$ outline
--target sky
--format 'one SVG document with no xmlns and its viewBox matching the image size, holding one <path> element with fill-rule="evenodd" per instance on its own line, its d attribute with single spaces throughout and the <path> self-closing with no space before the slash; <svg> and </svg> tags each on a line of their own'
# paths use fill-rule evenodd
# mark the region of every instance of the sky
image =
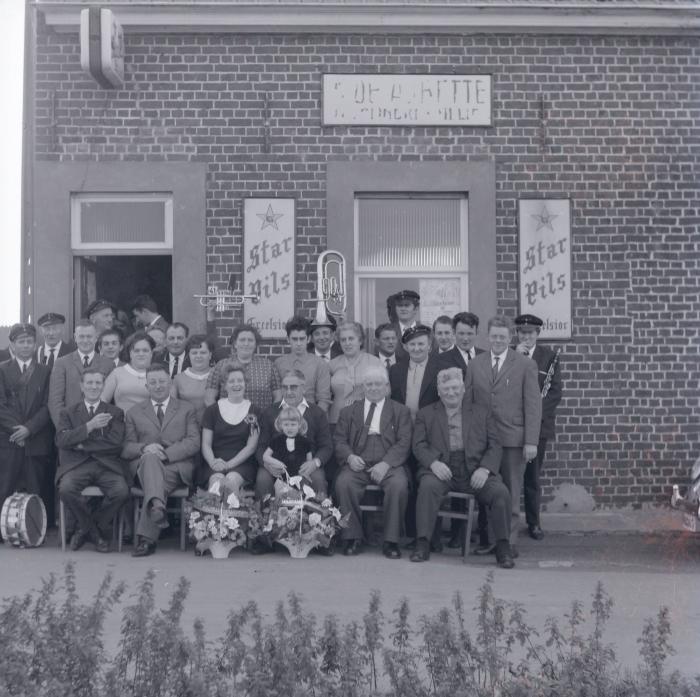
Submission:
<svg viewBox="0 0 700 697">
<path fill-rule="evenodd" d="M 24 30 L 24 0 L 0 0 L 0 24 L 3 28 L 0 44 L 0 91 L 3 101 L 0 116 L 1 149 L 3 153 L 3 165 L 0 169 L 0 208 L 3 223 L 0 235 L 0 325 L 11 324 L 19 320 L 20 296 L 21 185 L 22 109 Z"/>
</svg>

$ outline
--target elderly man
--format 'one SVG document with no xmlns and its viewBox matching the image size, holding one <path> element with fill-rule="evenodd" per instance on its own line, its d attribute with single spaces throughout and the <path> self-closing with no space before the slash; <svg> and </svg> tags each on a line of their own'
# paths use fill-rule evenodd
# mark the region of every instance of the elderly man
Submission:
<svg viewBox="0 0 700 697">
<path fill-rule="evenodd" d="M 307 346 L 307 351 L 328 363 L 334 358 L 342 354 L 342 350 L 338 342 L 334 340 L 335 332 L 337 324 L 334 318 L 329 316 L 325 322 L 315 319 L 310 322 L 309 328 L 310 334 L 309 336 L 310 340 Z"/>
<path fill-rule="evenodd" d="M 383 367 L 373 366 L 364 373 L 363 384 L 365 397 L 342 409 L 334 434 L 335 455 L 341 467 L 336 482 L 335 489 L 341 512 L 349 515 L 349 524 L 342 532 L 345 555 L 355 555 L 361 552 L 362 528 L 360 502 L 367 485 L 373 482 L 383 489 L 384 532 L 383 553 L 389 559 L 399 559 L 401 555 L 398 544 L 400 539 L 408 497 L 408 476 L 404 465 L 410 453 L 412 429 L 410 412 L 407 407 L 389 399 L 388 375 Z"/>
<path fill-rule="evenodd" d="M 493 420 L 483 412 L 475 413 L 466 401 L 463 379 L 460 368 L 448 368 L 439 372 L 437 378 L 439 401 L 420 410 L 416 419 L 413 440 L 413 452 L 419 464 L 418 476 L 419 482 L 416 512 L 417 542 L 410 561 L 419 562 L 428 561 L 430 554 L 430 542 L 441 501 L 448 491 L 470 492 L 487 509 L 489 520 L 495 535 L 497 563 L 503 568 L 512 568 L 514 564 L 509 540 L 510 534 L 511 501 L 510 495 L 499 474 L 502 454 Z"/>
<path fill-rule="evenodd" d="M 44 340 L 42 345 L 37 349 L 38 361 L 52 369 L 56 359 L 70 353 L 75 350 L 76 346 L 72 341 L 64 341 L 65 318 L 61 313 L 47 312 L 38 319 L 37 323 L 40 328 Z"/>
<path fill-rule="evenodd" d="M 71 540 L 71 550 L 75 551 L 81 548 L 86 540 L 92 540 L 98 552 L 110 552 L 108 529 L 111 522 L 129 498 L 126 466 L 120 458 L 125 432 L 124 415 L 121 409 L 101 401 L 100 397 L 104 384 L 104 375 L 98 368 L 90 367 L 83 372 L 81 379 L 81 391 L 84 399 L 61 411 L 56 437 L 59 450 L 60 465 L 56 477 L 59 496 L 77 520 L 77 528 Z M 91 511 L 86 499 L 81 494 L 84 487 L 99 486 L 103 494 L 101 505 L 96 512 Z"/>
<path fill-rule="evenodd" d="M 90 304 L 87 309 L 85 315 L 88 319 L 95 327 L 97 335 L 101 334 L 104 331 L 113 327 L 115 322 L 115 308 L 109 301 L 102 299 L 97 299 Z"/>
<path fill-rule="evenodd" d="M 537 364 L 509 347 L 511 332 L 507 321 L 501 317 L 492 317 L 488 324 L 488 338 L 491 350 L 480 354 L 470 361 L 465 380 L 466 402 L 474 406 L 475 411 L 491 415 L 497 425 L 498 439 L 503 448 L 500 473 L 511 494 L 512 512 L 511 537 L 513 541 L 517 535 L 520 515 L 520 495 L 526 462 L 536 457 L 539 437 L 542 407 L 538 378 Z"/>
<path fill-rule="evenodd" d="M 142 508 L 136 531 L 138 538 L 132 557 L 148 557 L 155 552 L 160 530 L 168 526 L 166 511 L 166 502 L 170 493 L 179 487 L 192 485 L 194 466 L 194 457 L 200 447 L 200 434 L 194 406 L 170 396 L 171 380 L 167 367 L 163 364 L 152 364 L 146 371 L 146 385 L 150 398 L 130 408 L 126 416 L 126 433 L 122 457 L 131 461 L 132 474 L 137 474 L 144 493 Z"/>
<path fill-rule="evenodd" d="M 299 370 L 305 375 L 305 386 L 304 399 L 310 404 L 315 404 L 326 413 L 331 403 L 330 373 L 329 362 L 312 353 L 307 352 L 310 330 L 310 322 L 303 317 L 294 317 L 286 323 L 285 328 L 290 348 L 290 352 L 276 359 L 275 365 L 280 375 L 284 375 L 291 370 Z"/>
</svg>

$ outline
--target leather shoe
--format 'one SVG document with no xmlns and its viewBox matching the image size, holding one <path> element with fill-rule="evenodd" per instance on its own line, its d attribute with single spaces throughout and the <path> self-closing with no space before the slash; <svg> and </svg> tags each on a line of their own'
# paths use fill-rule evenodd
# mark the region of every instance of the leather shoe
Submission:
<svg viewBox="0 0 700 697">
<path fill-rule="evenodd" d="M 104 553 L 109 553 L 111 550 L 111 546 L 109 541 L 102 537 L 103 536 L 98 535 L 95 541 L 95 548 L 97 552 Z"/>
<path fill-rule="evenodd" d="M 397 543 L 385 542 L 383 544 L 382 552 L 385 557 L 391 559 L 401 559 L 401 553 Z M 419 547 L 417 542 L 416 549 Z"/>
<path fill-rule="evenodd" d="M 430 546 L 425 538 L 419 538 L 416 545 L 415 549 L 412 553 L 410 557 L 410 562 L 423 562 L 429 560 L 431 551 Z"/>
<path fill-rule="evenodd" d="M 496 546 L 496 558 L 498 566 L 505 569 L 510 569 L 514 567 L 515 563 L 509 542 L 506 540 L 498 542 Z"/>
<path fill-rule="evenodd" d="M 541 529 L 539 525 L 528 526 L 528 533 L 531 538 L 535 540 L 542 540 L 544 537 L 544 533 L 542 529 Z"/>
<path fill-rule="evenodd" d="M 354 539 L 345 541 L 344 554 L 346 556 L 355 556 L 361 553 L 361 543 L 359 539 Z"/>
<path fill-rule="evenodd" d="M 156 543 L 148 541 L 146 538 L 140 537 L 138 540 L 137 544 L 132 553 L 132 557 L 144 557 L 149 556 L 155 553 L 156 549 Z"/>
<path fill-rule="evenodd" d="M 71 551 L 77 551 L 82 548 L 86 541 L 89 539 L 90 535 L 88 531 L 78 529 L 74 533 L 70 541 L 70 547 Z"/>
</svg>

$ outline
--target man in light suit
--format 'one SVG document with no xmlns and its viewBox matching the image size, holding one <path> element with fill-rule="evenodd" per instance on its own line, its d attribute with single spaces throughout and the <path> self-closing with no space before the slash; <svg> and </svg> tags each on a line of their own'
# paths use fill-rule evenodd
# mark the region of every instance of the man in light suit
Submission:
<svg viewBox="0 0 700 697">
<path fill-rule="evenodd" d="M 109 536 L 106 532 L 111 522 L 129 498 L 128 471 L 120 457 L 125 433 L 124 415 L 121 409 L 101 401 L 100 397 L 104 384 L 104 376 L 98 368 L 89 367 L 82 372 L 81 388 L 84 399 L 62 410 L 57 428 L 56 441 L 59 448 L 60 465 L 56 475 L 59 496 L 77 520 L 77 528 L 71 539 L 70 549 L 77 552 L 89 538 L 94 544 L 97 552 L 110 552 Z M 99 509 L 93 513 L 81 491 L 88 486 L 97 486 L 102 490 L 103 496 Z"/>
<path fill-rule="evenodd" d="M 49 391 L 49 409 L 54 426 L 58 426 L 61 410 L 83 399 L 81 389 L 81 377 L 83 370 L 89 367 L 98 368 L 106 377 L 114 367 L 114 362 L 96 353 L 95 347 L 97 334 L 94 326 L 89 320 L 83 319 L 76 324 L 74 336 L 77 347 L 75 351 L 56 360 L 51 375 Z"/>
<path fill-rule="evenodd" d="M 341 468 L 337 478 L 335 490 L 341 512 L 349 515 L 349 525 L 341 532 L 345 555 L 355 555 L 361 552 L 362 528 L 360 502 L 367 485 L 373 482 L 383 489 L 384 538 L 383 553 L 389 559 L 400 559 L 399 543 L 408 497 L 408 477 L 404 466 L 410 452 L 412 430 L 410 413 L 407 407 L 389 399 L 388 377 L 384 368 L 377 366 L 366 370 L 363 380 L 365 397 L 342 409 L 333 437 L 336 456 Z"/>
<path fill-rule="evenodd" d="M 132 474 L 137 475 L 144 493 L 142 508 L 136 531 L 138 538 L 132 557 L 144 557 L 153 554 L 161 530 L 168 526 L 166 511 L 166 502 L 170 493 L 179 487 L 192 485 L 194 466 L 194 457 L 200 447 L 200 433 L 194 407 L 189 403 L 170 396 L 171 379 L 166 364 L 152 364 L 147 371 L 146 378 L 150 398 L 130 408 L 126 416 L 126 435 L 121 457 L 130 461 Z"/>
<path fill-rule="evenodd" d="M 514 564 L 510 544 L 511 501 L 509 492 L 499 476 L 502 454 L 494 422 L 483 412 L 477 415 L 465 399 L 463 377 L 458 367 L 441 370 L 436 378 L 440 400 L 421 409 L 416 417 L 413 441 L 413 452 L 419 464 L 418 476 L 419 482 L 416 511 L 417 543 L 410 560 L 416 562 L 428 561 L 430 554 L 430 542 L 441 501 L 448 491 L 471 492 L 480 503 L 486 507 L 495 534 L 497 562 L 503 568 L 512 568 Z"/>
<path fill-rule="evenodd" d="M 41 330 L 44 340 L 37 350 L 38 361 L 52 369 L 56 359 L 72 352 L 76 349 L 76 345 L 71 341 L 63 341 L 63 333 L 65 325 L 65 317 L 59 313 L 47 312 L 38 319 L 37 323 Z"/>
<path fill-rule="evenodd" d="M 525 463 L 536 456 L 539 437 L 542 408 L 536 364 L 509 347 L 511 332 L 508 322 L 503 317 L 492 317 L 488 324 L 488 336 L 490 351 L 482 353 L 469 362 L 465 382 L 465 398 L 468 404 L 473 404 L 476 411 L 491 415 L 497 426 L 498 438 L 503 450 L 500 474 L 511 494 L 512 506 L 511 543 L 517 538 L 520 513 L 520 499 Z"/>
</svg>

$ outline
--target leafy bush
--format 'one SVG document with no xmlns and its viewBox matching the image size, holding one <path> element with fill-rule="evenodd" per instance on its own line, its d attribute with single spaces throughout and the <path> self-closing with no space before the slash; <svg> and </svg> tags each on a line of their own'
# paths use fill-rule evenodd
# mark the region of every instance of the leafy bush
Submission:
<svg viewBox="0 0 700 697">
<path fill-rule="evenodd" d="M 107 656 L 103 646 L 104 618 L 121 600 L 125 589 L 107 574 L 91 601 L 81 604 L 76 590 L 74 565 L 67 563 L 61 583 L 52 574 L 36 592 L 6 600 L 0 615 L 0 695 L 19 697 L 367 697 L 374 696 L 413 697 L 700 697 L 700 676 L 693 681 L 666 669 L 667 657 L 673 653 L 668 609 L 661 608 L 656 617 L 645 620 L 639 643 L 642 664 L 636 673 L 622 673 L 611 645 L 605 642 L 605 630 L 614 605 L 600 582 L 595 589 L 588 618 L 582 602 L 575 601 L 562 619 L 548 618 L 542 636 L 528 623 L 523 605 L 498 599 L 493 592 L 493 574 L 489 574 L 479 590 L 475 620 L 467 617 L 463 598 L 457 593 L 451 606 L 411 623 L 409 600 L 402 599 L 389 618 L 384 615 L 379 592 L 372 592 L 363 618 L 345 623 L 330 614 L 319 624 L 294 592 L 276 606 L 273 618 L 266 620 L 254 601 L 230 613 L 226 633 L 217 641 L 207 640 L 202 622 L 197 619 L 191 632 L 184 630 L 181 619 L 190 583 L 182 578 L 165 609 L 157 609 L 154 598 L 154 572 L 149 572 L 122 613 L 120 640 L 115 655 Z"/>
</svg>

